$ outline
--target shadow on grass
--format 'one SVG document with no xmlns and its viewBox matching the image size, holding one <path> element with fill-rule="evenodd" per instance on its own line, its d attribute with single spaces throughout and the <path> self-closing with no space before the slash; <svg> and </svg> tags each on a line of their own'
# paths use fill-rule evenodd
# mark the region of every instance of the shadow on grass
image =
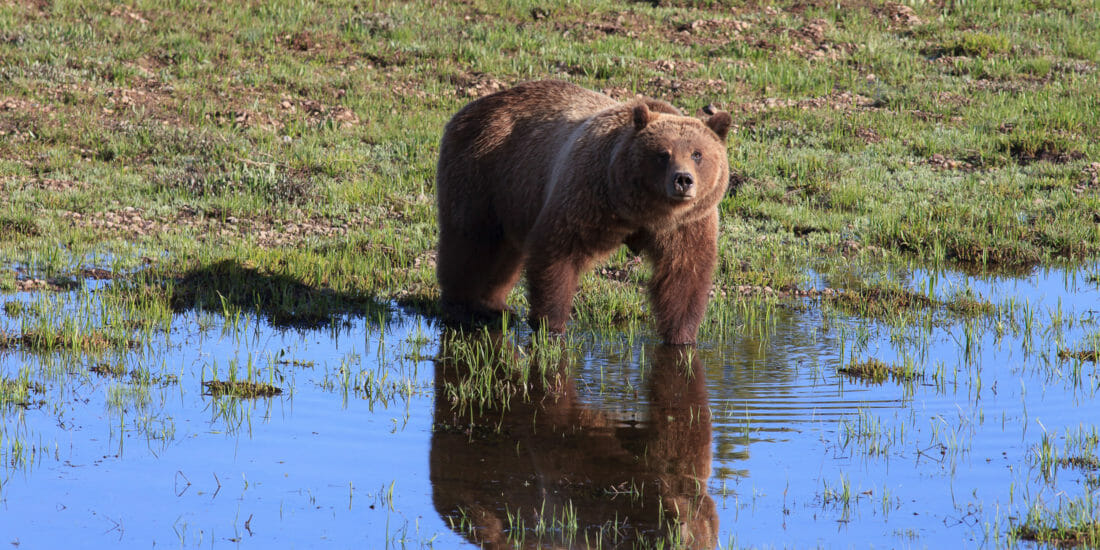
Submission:
<svg viewBox="0 0 1100 550">
<path fill-rule="evenodd" d="M 176 312 L 194 309 L 212 311 L 231 316 L 235 311 L 250 312 L 279 328 L 317 328 L 341 322 L 345 316 L 362 316 L 373 322 L 387 322 L 394 312 L 390 304 L 366 293 L 345 292 L 311 286 L 294 277 L 242 265 L 234 260 L 224 260 L 188 271 L 175 283 L 171 296 L 171 306 Z"/>
</svg>

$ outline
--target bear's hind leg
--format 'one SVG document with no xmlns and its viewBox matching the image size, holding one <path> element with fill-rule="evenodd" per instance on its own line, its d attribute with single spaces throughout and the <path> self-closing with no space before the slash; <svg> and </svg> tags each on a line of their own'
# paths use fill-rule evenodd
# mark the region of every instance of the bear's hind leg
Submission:
<svg viewBox="0 0 1100 550">
<path fill-rule="evenodd" d="M 518 279 L 522 258 L 520 252 L 506 242 L 499 227 L 483 227 L 462 231 L 441 229 L 437 261 L 437 275 L 441 290 L 441 299 L 444 316 L 452 321 L 463 323 L 490 320 L 500 315 L 506 307 L 505 298 Z"/>
</svg>

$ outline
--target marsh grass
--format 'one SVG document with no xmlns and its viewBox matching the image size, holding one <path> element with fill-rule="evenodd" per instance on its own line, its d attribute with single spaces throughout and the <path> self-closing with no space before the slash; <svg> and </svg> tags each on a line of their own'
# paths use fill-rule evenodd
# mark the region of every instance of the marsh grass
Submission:
<svg viewBox="0 0 1100 550">
<path fill-rule="evenodd" d="M 96 352 L 111 349 L 124 349 L 133 347 L 136 343 L 128 338 L 96 330 L 90 331 L 82 331 L 74 327 L 70 326 L 52 330 L 33 330 L 19 334 L 0 333 L 0 350 L 9 349 L 21 349 L 37 352 L 69 351 L 86 352 Z"/>
<path fill-rule="evenodd" d="M 1009 534 L 1014 538 L 1065 547 L 1093 547 L 1100 543 L 1100 521 L 1096 516 L 1095 503 L 1089 497 L 1084 499 L 1064 500 L 1055 511 L 1048 510 L 1040 504 L 1035 504 L 1030 508 L 1024 521 L 1010 529 Z"/>
<path fill-rule="evenodd" d="M 230 396 L 243 398 L 272 397 L 283 393 L 282 389 L 269 383 L 249 380 L 239 380 L 219 381 L 215 380 L 202 382 L 205 394 L 215 397 Z"/>
<path fill-rule="evenodd" d="M 0 377 L 0 407 L 18 406 L 23 408 L 44 404 L 43 400 L 34 398 L 33 395 L 45 393 L 45 389 L 40 383 L 21 378 L 15 379 L 11 379 L 4 377 Z"/>
<path fill-rule="evenodd" d="M 991 303 L 966 296 L 957 296 L 949 298 L 930 297 L 924 294 L 899 287 L 868 285 L 861 284 L 851 289 L 825 295 L 825 301 L 843 311 L 858 314 L 865 317 L 879 318 L 887 316 L 920 314 L 930 311 L 934 312 L 942 311 L 958 317 L 971 317 L 987 315 L 993 312 L 995 308 Z"/>
<path fill-rule="evenodd" d="M 923 373 L 917 371 L 914 365 L 908 364 L 902 366 L 889 364 L 873 358 L 861 361 L 854 359 L 846 366 L 838 368 L 837 372 L 855 379 L 860 379 L 878 383 L 891 379 L 896 382 L 908 382 L 923 378 Z"/>
</svg>

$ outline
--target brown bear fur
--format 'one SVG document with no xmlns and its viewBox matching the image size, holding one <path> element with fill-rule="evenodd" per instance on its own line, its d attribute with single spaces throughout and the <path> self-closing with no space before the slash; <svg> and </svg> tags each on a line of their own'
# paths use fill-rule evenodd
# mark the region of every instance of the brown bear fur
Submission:
<svg viewBox="0 0 1100 550">
<path fill-rule="evenodd" d="M 506 309 L 505 297 L 526 268 L 532 326 L 544 325 L 553 332 L 563 332 L 581 273 L 624 243 L 646 254 L 655 267 L 649 290 L 659 335 L 669 344 L 693 343 L 705 310 L 717 253 L 718 205 L 730 180 L 725 140 L 731 121 L 729 113 L 717 112 L 705 122 L 683 115 L 669 104 L 646 98 L 620 104 L 607 96 L 561 81 L 529 82 L 474 101 L 458 112 L 447 125 L 441 143 L 437 177 L 437 199 L 440 235 L 437 270 L 445 316 L 459 320 L 496 314 Z"/>
</svg>

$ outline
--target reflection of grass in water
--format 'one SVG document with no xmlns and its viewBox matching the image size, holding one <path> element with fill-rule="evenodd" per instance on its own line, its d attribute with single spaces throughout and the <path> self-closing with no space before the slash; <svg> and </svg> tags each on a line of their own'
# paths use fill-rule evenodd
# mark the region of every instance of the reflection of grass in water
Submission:
<svg viewBox="0 0 1100 550">
<path fill-rule="evenodd" d="M 203 386 L 207 395 L 218 397 L 229 395 L 246 398 L 265 397 L 269 397 L 282 394 L 282 389 L 273 385 L 268 383 L 245 380 L 238 380 L 236 381 L 211 381 L 203 382 Z"/>
<path fill-rule="evenodd" d="M 1069 456 L 1058 459 L 1058 462 L 1063 466 L 1071 467 L 1088 470 L 1095 470 L 1100 469 L 1100 459 L 1095 456 Z"/>
<path fill-rule="evenodd" d="M 1094 349 L 1073 351 L 1075 350 L 1061 349 L 1058 353 L 1058 358 L 1064 360 L 1075 359 L 1081 361 L 1087 361 L 1096 362 L 1100 361 L 1100 352 Z"/>
</svg>

